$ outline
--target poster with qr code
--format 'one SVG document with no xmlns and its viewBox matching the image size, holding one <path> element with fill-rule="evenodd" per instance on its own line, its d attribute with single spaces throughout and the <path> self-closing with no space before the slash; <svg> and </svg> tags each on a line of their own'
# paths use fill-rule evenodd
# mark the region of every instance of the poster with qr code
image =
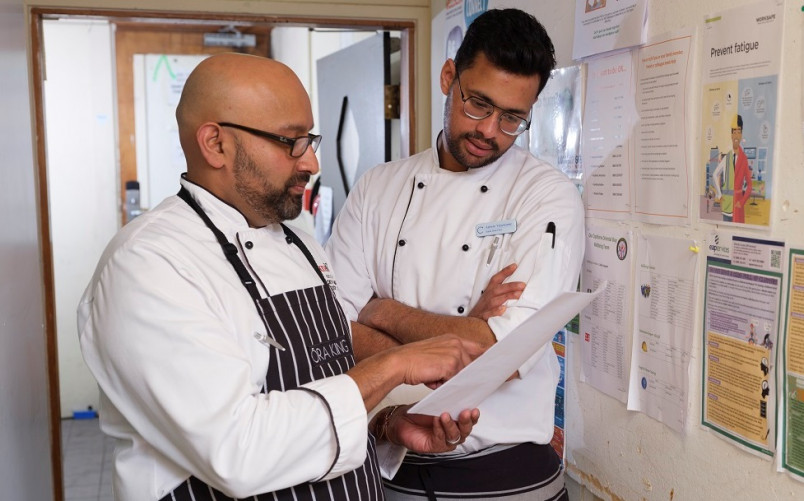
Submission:
<svg viewBox="0 0 804 501">
<path fill-rule="evenodd" d="M 781 352 L 784 363 L 784 377 L 781 401 L 782 411 L 782 450 L 781 459 L 782 467 L 799 477 L 804 477 L 804 422 L 801 418 L 804 413 L 804 249 L 789 249 L 788 292 L 785 331 Z"/>
<path fill-rule="evenodd" d="M 712 232 L 707 242 L 706 282 L 704 299 L 702 405 L 702 424 L 720 433 L 739 447 L 762 455 L 773 456 L 776 447 L 777 371 L 777 356 L 780 325 L 782 270 L 785 246 L 783 242 Z"/>
</svg>

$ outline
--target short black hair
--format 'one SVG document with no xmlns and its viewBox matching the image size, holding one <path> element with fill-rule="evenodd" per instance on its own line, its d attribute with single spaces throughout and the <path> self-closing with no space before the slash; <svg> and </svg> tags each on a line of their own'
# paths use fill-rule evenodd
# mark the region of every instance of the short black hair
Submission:
<svg viewBox="0 0 804 501">
<path fill-rule="evenodd" d="M 471 67 L 479 53 L 483 53 L 493 65 L 509 73 L 526 76 L 539 75 L 540 81 L 537 96 L 543 89 L 556 65 L 554 46 L 543 25 L 533 16 L 518 9 L 493 9 L 487 11 L 474 20 L 470 25 L 454 59 L 457 73 Z"/>
</svg>

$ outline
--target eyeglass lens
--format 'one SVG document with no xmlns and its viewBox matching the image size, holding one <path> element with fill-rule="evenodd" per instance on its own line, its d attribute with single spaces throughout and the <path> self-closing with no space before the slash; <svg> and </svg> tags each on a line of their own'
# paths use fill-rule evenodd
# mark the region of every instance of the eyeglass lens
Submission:
<svg viewBox="0 0 804 501">
<path fill-rule="evenodd" d="M 295 138 L 291 151 L 291 157 L 301 157 L 310 146 L 315 154 L 321 141 L 321 136 L 317 135 L 309 135 L 306 137 Z"/>
<path fill-rule="evenodd" d="M 480 120 L 486 118 L 492 114 L 494 110 L 494 106 L 475 97 L 469 97 L 464 102 L 464 113 L 472 119 Z M 524 131 L 527 126 L 527 121 L 509 113 L 501 113 L 499 121 L 500 130 L 510 135 L 515 135 Z"/>
</svg>

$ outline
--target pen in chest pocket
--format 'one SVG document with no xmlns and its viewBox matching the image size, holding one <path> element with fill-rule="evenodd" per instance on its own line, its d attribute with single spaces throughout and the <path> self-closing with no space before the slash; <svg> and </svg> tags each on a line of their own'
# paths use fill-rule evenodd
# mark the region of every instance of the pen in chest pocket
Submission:
<svg viewBox="0 0 804 501">
<path fill-rule="evenodd" d="M 496 235 L 493 240 L 490 249 L 487 261 L 487 266 L 491 264 L 492 261 L 497 248 L 499 247 L 500 237 L 499 235 Z"/>
</svg>

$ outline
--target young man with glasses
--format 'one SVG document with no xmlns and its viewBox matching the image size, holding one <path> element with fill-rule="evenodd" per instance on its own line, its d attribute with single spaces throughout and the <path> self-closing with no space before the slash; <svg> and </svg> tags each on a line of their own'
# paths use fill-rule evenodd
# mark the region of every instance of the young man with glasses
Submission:
<svg viewBox="0 0 804 501">
<path fill-rule="evenodd" d="M 350 319 L 359 321 L 353 332 L 357 358 L 449 331 L 490 346 L 559 293 L 576 289 L 584 248 L 584 215 L 580 195 L 566 176 L 513 143 L 530 125 L 531 109 L 555 65 L 553 45 L 542 25 L 534 17 L 515 9 L 487 11 L 471 24 L 454 60 L 444 62 L 439 85 L 446 96 L 443 131 L 438 134 L 435 147 L 410 158 L 379 166 L 362 175 L 336 220 L 327 248 L 339 281 L 339 291 Z M 560 367 L 551 346 L 545 346 L 480 406 L 483 418 L 471 435 L 455 452 L 437 455 L 409 453 L 394 479 L 386 483 L 386 499 L 401 500 L 456 498 L 521 500 L 566 499 L 561 463 L 550 444 L 554 428 L 554 402 Z M 392 402 L 412 402 L 428 392 L 428 388 L 404 386 L 391 393 Z"/>
<path fill-rule="evenodd" d="M 187 168 L 178 193 L 125 226 L 108 245 L 78 308 L 79 334 L 83 355 L 101 390 L 101 428 L 116 439 L 113 468 L 114 494 L 118 501 L 233 500 L 382 500 L 382 489 L 374 442 L 392 441 L 426 452 L 450 452 L 467 437 L 478 417 L 477 410 L 462 412 L 457 423 L 446 414 L 436 417 L 406 415 L 403 409 L 391 408 L 369 423 L 366 410 L 375 407 L 386 393 L 402 382 L 439 384 L 481 352 L 480 347 L 454 336 L 444 336 L 354 363 L 349 326 L 335 294 L 336 283 L 323 251 L 311 236 L 293 232 L 281 223 L 298 215 L 306 182 L 319 169 L 315 154 L 320 137 L 309 133 L 314 124 L 309 99 L 298 78 L 283 64 L 254 56 L 223 54 L 206 59 L 188 76 L 176 113 Z"/>
</svg>

